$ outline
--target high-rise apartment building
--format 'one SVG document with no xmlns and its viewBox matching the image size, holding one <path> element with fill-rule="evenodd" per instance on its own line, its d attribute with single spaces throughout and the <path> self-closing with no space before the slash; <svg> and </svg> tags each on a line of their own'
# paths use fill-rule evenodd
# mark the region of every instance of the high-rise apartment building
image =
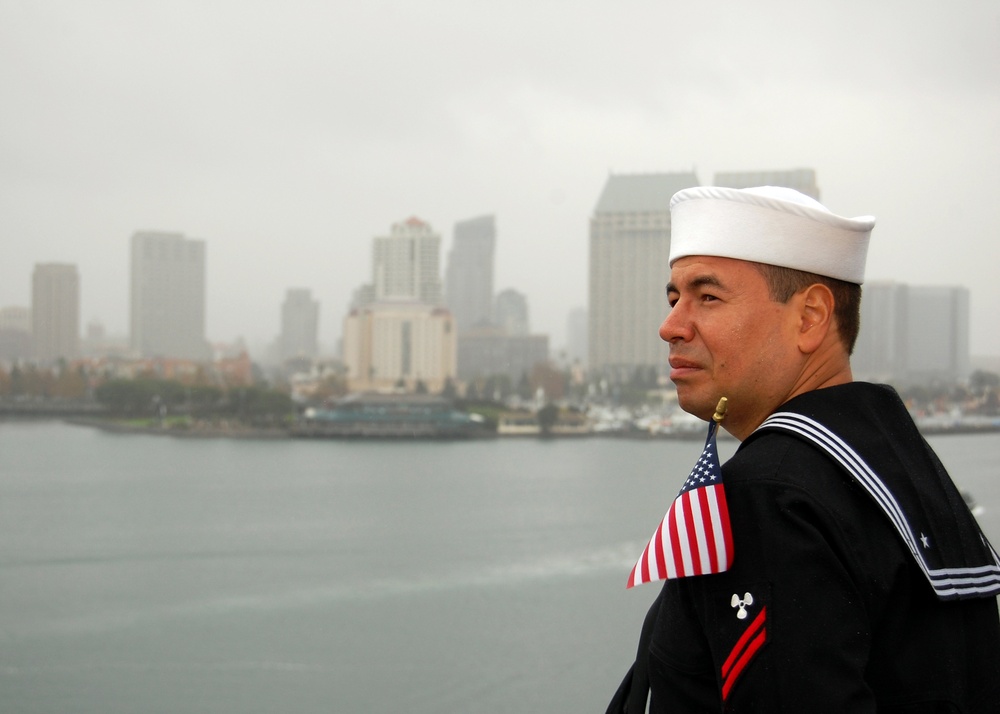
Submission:
<svg viewBox="0 0 1000 714">
<path fill-rule="evenodd" d="M 964 381 L 970 375 L 969 290 L 963 287 L 918 286 L 887 282 L 873 282 L 864 285 L 861 307 L 861 329 L 852 359 L 852 369 L 856 378 L 905 385 L 938 382 L 951 383 Z"/>
<path fill-rule="evenodd" d="M 393 224 L 389 236 L 375 237 L 373 247 L 373 281 L 375 301 L 408 299 L 427 304 L 438 305 L 442 300 L 442 289 L 439 266 L 440 237 L 429 224 L 412 216 L 404 222 Z"/>
<path fill-rule="evenodd" d="M 30 308 L 21 306 L 7 306 L 0 309 L 0 363 L 7 363 L 11 364 L 29 360 L 33 355 L 31 339 L 32 328 Z"/>
<path fill-rule="evenodd" d="M 288 289 L 281 310 L 281 333 L 280 342 L 282 359 L 288 359 L 301 357 L 314 358 L 318 355 L 319 302 L 313 299 L 310 289 Z"/>
<path fill-rule="evenodd" d="M 907 378 L 911 381 L 925 383 L 929 381 L 964 382 L 970 376 L 970 296 L 968 288 L 953 286 L 911 286 L 907 326 L 908 342 Z"/>
<path fill-rule="evenodd" d="M 669 277 L 670 220 L 669 201 L 676 191 L 700 185 L 694 173 L 609 175 L 590 222 L 589 281 L 589 369 L 629 374 L 637 367 L 665 367 L 666 353 L 657 330 L 668 310 L 664 290 Z"/>
<path fill-rule="evenodd" d="M 714 186 L 738 189 L 765 186 L 778 186 L 793 189 L 820 201 L 820 193 L 816 181 L 816 175 L 814 169 L 791 169 L 789 170 L 779 170 L 744 172 L 721 172 L 715 174 Z"/>
<path fill-rule="evenodd" d="M 446 302 L 453 313 L 459 331 L 489 324 L 492 320 L 494 273 L 495 221 L 493 216 L 483 216 L 455 223 L 453 244 L 449 254 L 445 283 Z"/>
<path fill-rule="evenodd" d="M 31 316 L 33 349 L 35 358 L 40 362 L 49 363 L 62 359 L 73 359 L 79 355 L 80 329 L 80 282 L 76 266 L 71 264 L 50 263 L 36 265 L 33 274 Z"/>
<path fill-rule="evenodd" d="M 512 336 L 524 336 L 530 334 L 529 314 L 527 298 L 523 293 L 513 289 L 506 289 L 497 294 L 494 306 L 494 321 L 502 329 L 505 334 Z"/>
<path fill-rule="evenodd" d="M 167 357 L 200 360 L 210 360 L 211 353 L 205 338 L 206 300 L 205 241 L 185 238 L 182 234 L 158 232 L 136 232 L 131 239 L 130 343 L 132 351 L 143 357 Z"/>
</svg>

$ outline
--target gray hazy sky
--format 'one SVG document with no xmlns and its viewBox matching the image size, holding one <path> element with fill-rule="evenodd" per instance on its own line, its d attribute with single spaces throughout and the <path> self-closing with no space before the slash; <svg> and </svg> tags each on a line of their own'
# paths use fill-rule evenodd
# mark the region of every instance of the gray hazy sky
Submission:
<svg viewBox="0 0 1000 714">
<path fill-rule="evenodd" d="M 868 279 L 970 287 L 972 299 L 972 354 L 1000 355 L 1000 247 L 1000 5 L 995 1 L 766 0 L 717 2 L 508 0 L 502 3 L 438 0 L 399 2 L 0 0 L 0 305 L 28 305 L 32 267 L 38 262 L 74 262 L 81 272 L 83 324 L 97 318 L 113 333 L 125 334 L 128 320 L 128 242 L 134 230 L 172 230 L 208 241 L 208 338 L 260 343 L 276 336 L 285 289 L 306 286 L 321 302 L 321 340 L 332 345 L 353 289 L 370 278 L 372 238 L 414 214 L 442 233 L 442 272 L 456 221 L 492 212 L 497 218 L 496 289 L 513 287 L 528 295 L 533 330 L 552 334 L 554 348 L 563 344 L 567 311 L 587 303 L 588 221 L 609 172 L 694 171 L 708 185 L 717 171 L 815 168 L 824 204 L 839 214 L 878 216 L 869 256 Z"/>
</svg>

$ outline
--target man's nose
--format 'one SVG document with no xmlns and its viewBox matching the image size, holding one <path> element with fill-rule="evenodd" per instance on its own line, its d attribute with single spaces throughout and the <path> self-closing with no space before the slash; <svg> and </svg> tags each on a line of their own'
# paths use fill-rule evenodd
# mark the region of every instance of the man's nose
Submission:
<svg viewBox="0 0 1000 714">
<path fill-rule="evenodd" d="M 688 320 L 682 305 L 679 301 L 669 310 L 659 329 L 659 335 L 662 340 L 669 343 L 678 340 L 685 340 L 690 339 L 691 331 Z"/>
</svg>

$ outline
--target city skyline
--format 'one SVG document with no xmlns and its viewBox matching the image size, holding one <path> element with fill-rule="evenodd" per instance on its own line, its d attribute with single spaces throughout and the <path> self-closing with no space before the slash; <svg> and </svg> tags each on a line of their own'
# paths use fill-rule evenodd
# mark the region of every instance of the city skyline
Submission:
<svg viewBox="0 0 1000 714">
<path fill-rule="evenodd" d="M 601 202 L 608 200 L 608 192 L 609 186 L 614 189 L 613 193 L 621 194 L 623 189 L 631 185 L 655 187 L 672 181 L 679 184 L 694 177 L 687 174 L 623 174 L 611 176 L 603 191 L 593 214 L 598 217 L 602 215 Z M 257 358 L 265 358 L 270 345 L 283 340 L 285 303 L 277 303 L 277 309 L 282 316 L 276 334 L 262 337 L 255 342 L 252 350 Z M 130 239 L 132 254 L 134 254 L 136 237 L 154 236 L 163 239 L 170 239 L 199 245 L 201 251 L 206 252 L 210 242 L 203 239 L 186 239 L 183 234 L 154 231 L 140 231 L 133 234 Z M 401 236 L 414 227 L 420 232 L 433 230 L 430 224 L 413 217 L 393 224 L 393 232 L 402 230 Z M 967 303 L 970 296 L 974 302 L 975 296 L 967 286 L 959 284 L 946 285 L 936 284 L 919 284 L 911 287 L 932 291 L 936 290 L 951 291 L 956 289 L 965 291 Z M 76 272 L 76 291 L 82 292 L 80 285 L 83 281 L 77 270 L 76 264 L 53 264 L 35 263 L 33 269 L 33 275 L 37 274 L 39 267 L 46 267 L 50 265 L 61 265 Z M 873 289 L 881 289 L 886 283 L 897 283 L 906 286 L 910 285 L 904 281 L 892 280 L 876 280 L 866 279 L 866 284 Z M 738 172 L 719 173 L 715 177 L 715 183 L 719 185 L 729 185 Z M 131 330 L 127 329 L 123 332 L 110 334 L 109 337 L 122 339 L 125 343 L 134 342 L 136 337 Z M 498 298 L 508 294 L 516 294 L 522 302 L 526 300 L 530 303 L 530 297 L 513 288 L 505 288 L 497 293 Z M 309 295 L 311 300 L 311 288 L 285 288 L 283 298 L 286 303 L 291 294 L 299 292 Z M 30 316 L 31 295 L 25 305 L 0 305 L 0 310 L 27 309 Z M 335 345 L 324 343 L 322 352 L 317 345 L 316 355 L 335 355 Z M 568 321 L 575 312 L 588 313 L 586 304 L 569 309 L 564 319 Z M 643 198 L 641 190 L 638 198 L 618 195 L 615 200 L 624 201 L 651 200 L 648 195 Z M 341 312 L 337 312 L 336 319 L 342 322 L 351 312 L 350 301 Z M 83 332 L 84 320 L 82 314 L 78 316 L 77 332 L 80 340 L 85 338 Z M 85 322 L 91 326 L 95 324 L 105 327 L 101 319 L 97 317 Z M 225 340 L 214 339 L 212 335 L 208 335 L 205 342 L 223 344 Z M 570 349 L 568 343 L 554 348 L 554 353 Z M 1000 355 L 983 354 L 979 355 L 970 349 L 971 356 L 996 357 Z M 384 236 L 373 236 L 373 241 L 377 244 L 386 240 Z M 548 338 L 552 334 L 541 330 L 534 330 L 538 334 L 543 334 Z M 782 172 L 768 171 L 761 171 L 760 174 L 774 174 Z M 319 313 L 319 302 L 314 300 L 316 313 Z M 234 341 L 246 340 L 243 335 L 238 335 Z M 460 220 L 454 225 L 459 226 L 470 221 Z M 566 334 L 567 342 L 572 338 L 567 327 Z M 432 238 L 440 242 L 440 236 L 433 233 Z M 812 175 L 812 170 L 796 170 L 802 172 Z M 76 301 L 77 307 L 82 302 L 78 296 Z M 439 273 L 443 280 L 444 273 L 439 267 Z M 665 241 L 665 247 L 669 246 L 669 237 Z M 337 335 L 337 340 L 342 339 L 342 335 Z M 205 306 L 204 310 L 210 310 L 210 306 Z M 362 285 L 362 287 L 374 287 L 371 285 Z M 207 285 L 201 289 L 207 292 Z M 491 223 L 495 217 L 489 216 Z M 378 248 L 374 254 L 378 255 Z M 201 257 L 203 263 L 206 258 Z M 968 313 L 968 304 L 965 311 Z M 318 320 L 318 315 L 313 318 Z M 137 347 L 133 344 L 133 350 Z"/>
<path fill-rule="evenodd" d="M 81 324 L 100 320 L 112 335 L 128 332 L 127 240 L 136 230 L 176 231 L 208 241 L 206 335 L 212 340 L 267 344 L 280 332 L 280 302 L 287 287 L 307 286 L 322 305 L 320 339 L 329 350 L 336 343 L 352 292 L 367 273 L 371 239 L 400 217 L 418 215 L 442 232 L 442 256 L 451 246 L 451 226 L 472 215 L 497 217 L 496 293 L 511 286 L 529 297 L 534 331 L 551 335 L 554 349 L 564 345 L 568 312 L 587 303 L 587 226 L 608 174 L 692 171 L 705 185 L 720 171 L 758 171 L 807 166 L 816 171 L 824 205 L 841 215 L 876 215 L 867 279 L 969 288 L 972 355 L 1000 355 L 993 311 L 1000 302 L 995 231 L 1000 221 L 1000 147 L 993 136 L 1000 114 L 1000 48 L 996 4 L 967 0 L 945 6 L 907 6 L 903 26 L 899 6 L 830 1 L 799 8 L 779 0 L 698 9 L 640 0 L 628 5 L 554 2 L 542 9 L 517 2 L 481 9 L 437 1 L 397 8 L 305 4 L 165 3 L 155 0 L 135 6 L 48 1 L 0 6 L 0 88 L 6 99 L 0 130 L 0 307 L 29 304 L 31 272 L 35 263 L 75 263 L 81 278 Z"/>
<path fill-rule="evenodd" d="M 561 365 L 579 362 L 596 376 L 613 371 L 624 377 L 637 368 L 656 364 L 612 360 L 586 365 L 587 309 L 572 310 L 567 320 L 568 346 L 556 354 L 549 354 L 549 335 L 530 332 L 526 297 L 511 288 L 496 295 L 496 323 L 482 323 L 462 335 L 448 306 L 402 295 L 353 307 L 344 318 L 346 340 L 343 356 L 319 351 L 316 337 L 320 307 L 307 288 L 288 288 L 281 307 L 282 329 L 268 351 L 250 356 L 272 368 L 276 361 L 301 360 L 321 361 L 331 356 L 342 356 L 356 388 L 395 385 L 399 379 L 419 373 L 440 388 L 456 368 L 459 379 L 507 374 L 513 379 L 552 358 Z M 969 290 L 961 286 L 914 285 L 895 281 L 868 281 L 861 307 L 861 332 L 851 360 L 855 379 L 904 385 L 924 382 L 963 383 L 977 370 L 995 371 L 996 358 L 974 359 L 969 350 Z M 44 366 L 76 358 L 115 357 L 208 361 L 209 342 L 196 338 L 196 354 L 190 354 L 192 329 L 178 330 L 163 320 L 162 310 L 153 310 L 162 324 L 157 333 L 174 334 L 152 351 L 133 336 L 131 349 L 122 341 L 106 335 L 100 325 L 88 324 L 85 337 L 79 333 L 79 277 L 75 264 L 36 264 L 31 307 L 0 306 L 0 363 L 23 360 Z M 172 264 L 179 258 L 204 263 L 204 245 L 177 234 L 146 233 L 133 235 L 133 264 L 140 255 L 142 267 L 132 273 L 132 284 L 148 282 L 151 267 L 158 283 L 168 282 L 172 292 L 185 292 L 185 284 L 202 272 Z M 615 223 L 657 229 L 657 214 L 645 212 L 634 215 L 615 216 Z M 215 359 L 240 353 L 247 359 L 244 344 L 215 344 Z M 381 381 L 358 379 L 360 361 L 369 360 L 369 369 L 384 373 Z M 601 203 L 607 208 L 615 203 L 607 199 L 622 187 L 610 181 Z M 204 287 L 195 284 L 195 291 L 176 306 L 189 309 Z M 647 189 L 659 182 L 683 180 L 685 175 L 654 176 Z M 376 335 L 390 338 L 391 345 L 376 346 Z M 384 375 L 392 363 L 401 374 Z"/>
</svg>

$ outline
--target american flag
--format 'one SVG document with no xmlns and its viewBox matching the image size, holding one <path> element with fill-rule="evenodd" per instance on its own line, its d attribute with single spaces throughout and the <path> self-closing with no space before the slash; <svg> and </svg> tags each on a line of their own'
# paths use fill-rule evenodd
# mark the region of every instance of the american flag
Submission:
<svg viewBox="0 0 1000 714">
<path fill-rule="evenodd" d="M 703 452 L 629 576 L 627 588 L 651 581 L 723 572 L 729 568 L 733 559 L 733 546 L 729 518 L 716 442 L 717 422 L 712 420 L 709 426 L 708 435 Z"/>
</svg>

